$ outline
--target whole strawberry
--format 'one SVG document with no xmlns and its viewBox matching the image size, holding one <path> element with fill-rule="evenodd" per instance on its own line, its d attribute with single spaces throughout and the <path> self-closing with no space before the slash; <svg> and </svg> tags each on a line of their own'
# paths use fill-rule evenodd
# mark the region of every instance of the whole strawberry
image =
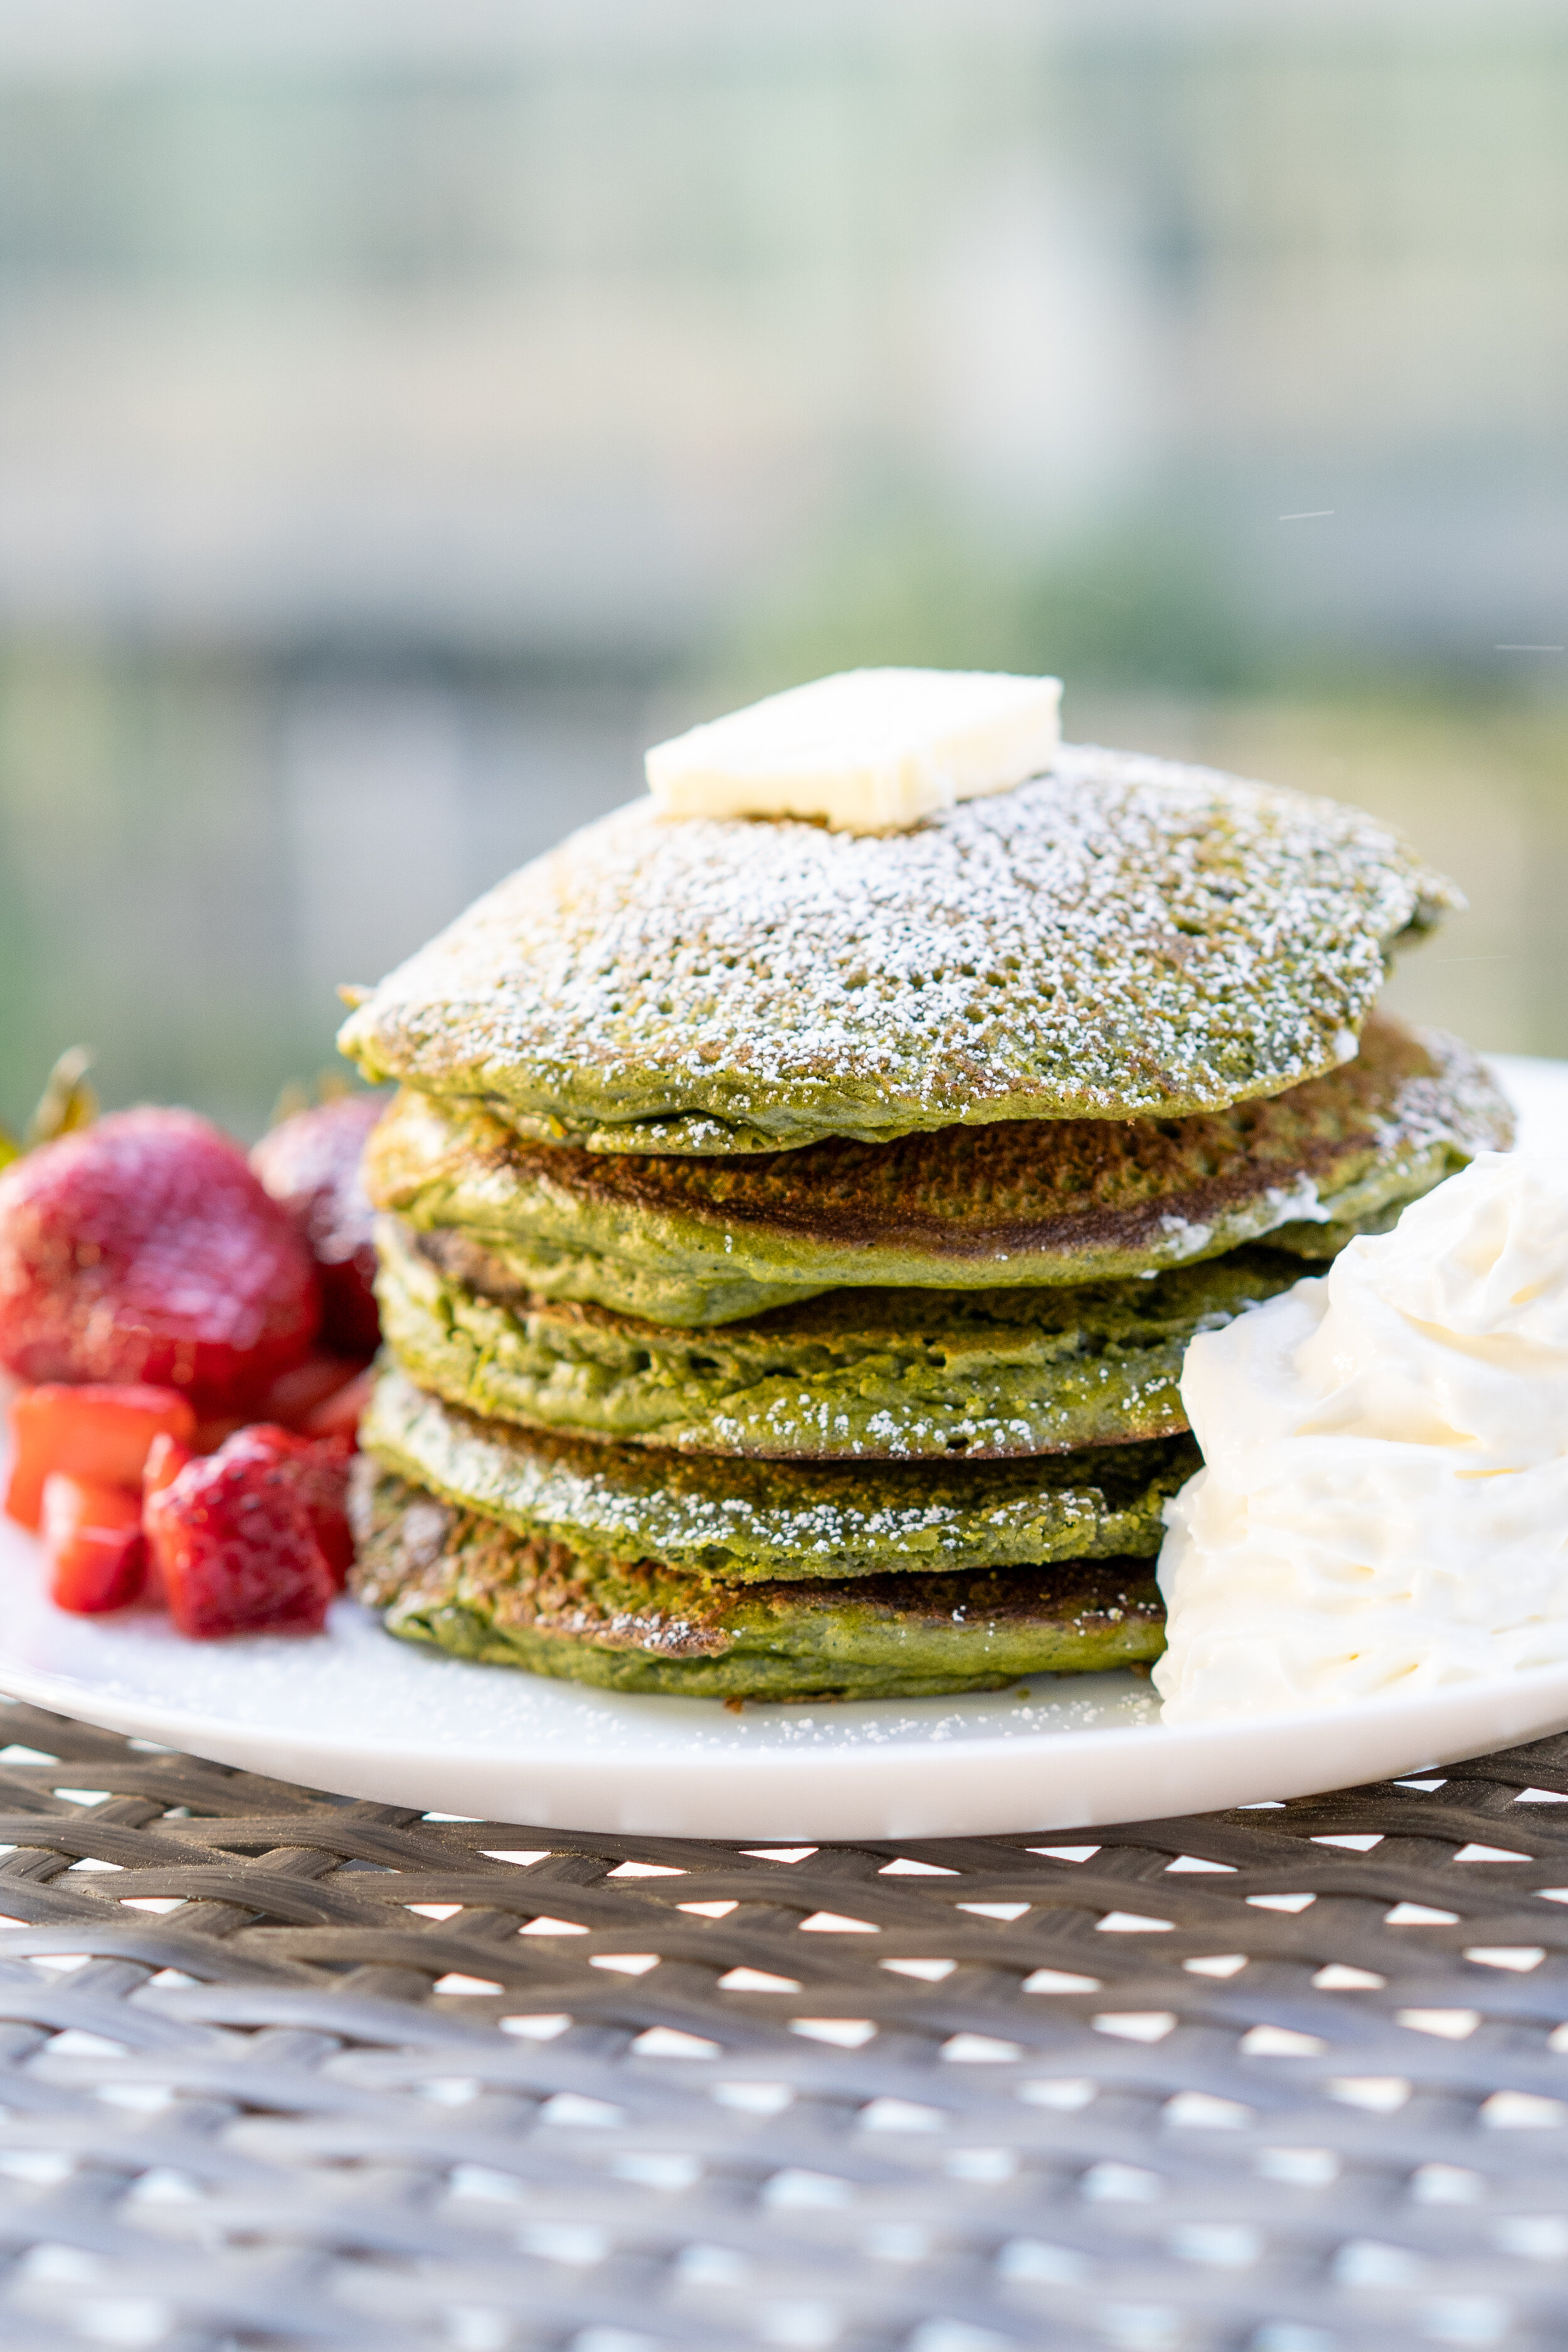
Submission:
<svg viewBox="0 0 1568 2352">
<path fill-rule="evenodd" d="M 320 1631 L 337 1584 L 313 1527 L 311 1509 L 294 1465 L 268 1450 L 231 1443 L 212 1456 L 193 1458 L 169 1484 L 146 1494 L 142 1515 L 151 1562 L 175 1626 L 189 1638 L 210 1639 L 242 1633 Z"/>
<path fill-rule="evenodd" d="M 317 1262 L 323 1295 L 322 1343 L 346 1358 L 363 1359 L 374 1353 L 379 1343 L 379 1319 L 373 1288 L 377 1264 L 372 1236 L 373 1211 L 360 1178 L 360 1161 L 366 1138 L 385 1107 L 383 1098 L 363 1094 L 342 1096 L 294 1114 L 271 1129 L 251 1151 L 251 1166 L 268 1192 L 289 1213 Z"/>
<path fill-rule="evenodd" d="M 0 1173 L 0 1364 L 25 1381 L 147 1383 L 182 1391 L 205 1417 L 246 1412 L 277 1376 L 306 1356 L 319 1325 L 321 1305 L 314 1265 L 292 1225 L 249 1170 L 240 1147 L 205 1119 L 186 1110 L 145 1108 L 111 1115 L 94 1127 L 36 1149 Z"/>
</svg>

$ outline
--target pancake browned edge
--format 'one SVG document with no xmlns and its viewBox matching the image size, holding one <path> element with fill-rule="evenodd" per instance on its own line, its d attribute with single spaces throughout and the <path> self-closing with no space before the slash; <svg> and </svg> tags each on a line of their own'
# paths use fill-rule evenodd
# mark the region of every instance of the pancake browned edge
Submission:
<svg viewBox="0 0 1568 2352">
<path fill-rule="evenodd" d="M 728 1699 L 902 1698 L 1004 1687 L 1022 1676 L 1148 1664 L 1163 1647 L 1163 1612 L 1148 1560 L 1066 1562 L 1036 1570 L 977 1571 L 963 1576 L 882 1574 L 838 1582 L 722 1584 L 644 1562 L 583 1559 L 560 1543 L 528 1539 L 479 1515 L 456 1508 L 363 1460 L 353 1497 L 359 1551 L 353 1589 L 399 1635 L 458 1655 L 624 1691 Z"/>
<path fill-rule="evenodd" d="M 458 1234 L 503 1261 L 515 1294 L 594 1304 L 658 1325 L 700 1328 L 736 1321 L 825 1291 L 864 1286 L 990 1290 L 1136 1278 L 1264 1240 L 1308 1257 L 1330 1258 L 1355 1231 L 1373 1229 L 1482 1150 L 1508 1147 L 1512 1113 L 1490 1075 L 1461 1041 L 1380 1016 L 1368 1023 L 1357 1060 L 1277 1096 L 1180 1119 L 1052 1120 L 948 1129 L 876 1145 L 837 1139 L 746 1159 L 603 1155 L 522 1139 L 482 1102 L 440 1102 L 405 1089 L 378 1126 L 366 1157 L 366 1185 L 376 1205 L 420 1231 Z"/>
</svg>

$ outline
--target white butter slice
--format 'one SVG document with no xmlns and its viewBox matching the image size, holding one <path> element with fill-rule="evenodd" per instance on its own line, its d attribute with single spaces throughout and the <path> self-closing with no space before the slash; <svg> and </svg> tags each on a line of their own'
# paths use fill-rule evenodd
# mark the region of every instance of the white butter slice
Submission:
<svg viewBox="0 0 1568 2352">
<path fill-rule="evenodd" d="M 646 761 L 648 786 L 659 813 L 668 817 L 793 817 L 823 820 L 833 830 L 873 834 L 903 828 L 959 801 L 1007 790 L 1048 767 L 1059 742 L 1060 680 L 988 673 L 886 668 L 839 673 L 780 693 L 649 750 Z"/>
</svg>

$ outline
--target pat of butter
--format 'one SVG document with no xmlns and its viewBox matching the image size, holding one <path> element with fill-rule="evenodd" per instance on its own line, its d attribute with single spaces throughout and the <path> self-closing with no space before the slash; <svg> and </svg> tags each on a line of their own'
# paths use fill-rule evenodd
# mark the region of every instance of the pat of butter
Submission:
<svg viewBox="0 0 1568 2352">
<path fill-rule="evenodd" d="M 825 821 L 829 829 L 870 834 L 906 827 L 962 800 L 1006 791 L 1048 767 L 1059 742 L 1060 680 L 999 674 L 887 668 L 843 672 L 775 695 L 649 750 L 646 761 L 648 786 L 659 814 L 670 817 L 795 817 Z"/>
</svg>

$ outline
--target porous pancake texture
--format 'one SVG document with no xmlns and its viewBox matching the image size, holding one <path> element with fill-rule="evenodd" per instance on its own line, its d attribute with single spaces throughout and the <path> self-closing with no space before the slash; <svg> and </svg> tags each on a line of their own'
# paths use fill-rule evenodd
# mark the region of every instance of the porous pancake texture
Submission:
<svg viewBox="0 0 1568 2352">
<path fill-rule="evenodd" d="M 480 1415 L 648 1446 L 723 1454 L 901 1459 L 1023 1454 L 1160 1437 L 1187 1426 L 1177 1387 L 1187 1340 L 1300 1279 L 1303 1265 L 1286 1252 L 1255 1248 L 1146 1280 L 1009 1291 L 841 1290 L 700 1334 L 613 1315 L 602 1308 L 507 1296 L 507 1271 L 458 1234 L 416 1235 L 384 1222 L 377 1289 L 384 1338 L 401 1365 L 422 1386 Z"/>
<path fill-rule="evenodd" d="M 480 1419 L 425 1392 L 395 1368 L 382 1371 L 362 1432 L 362 1446 L 384 1467 L 459 1508 L 473 1510 L 531 1539 L 564 1544 L 580 1559 L 651 1561 L 684 1574 L 736 1584 L 756 1580 L 835 1580 L 897 1570 L 943 1573 L 1156 1553 L 1163 1536 L 1163 1506 L 1199 1465 L 1191 1437 L 1007 1462 L 862 1464 L 716 1460 L 574 1441 Z"/>
<path fill-rule="evenodd" d="M 952 1127 L 875 1146 L 837 1139 L 745 1159 L 609 1156 L 526 1140 L 483 1103 L 404 1091 L 373 1133 L 365 1177 L 374 1200 L 421 1230 L 458 1229 L 503 1259 L 514 1293 L 590 1302 L 662 1324 L 698 1328 L 735 1320 L 837 1286 L 868 1285 L 975 1289 L 1101 1281 L 1214 1256 L 1265 1235 L 1306 1255 L 1331 1256 L 1352 1231 L 1374 1228 L 1482 1150 L 1508 1147 L 1512 1112 L 1489 1076 L 1460 1041 L 1376 1015 L 1366 1023 L 1356 1060 L 1275 1097 L 1173 1120 L 1057 1119 Z"/>
<path fill-rule="evenodd" d="M 340 1042 L 371 1079 L 401 1078 L 436 1094 L 482 1097 L 520 1132 L 601 1151 L 721 1154 L 802 1145 L 833 1134 L 878 1141 L 967 1121 L 1176 1116 L 1275 1093 L 1347 1060 L 1400 937 L 1426 929 L 1461 901 L 1392 831 L 1359 812 L 1200 768 L 1089 747 L 1065 747 L 1051 774 L 888 836 L 854 836 L 794 822 L 660 821 L 642 801 L 584 830 L 500 886 L 380 985 L 346 1022 Z"/>
<path fill-rule="evenodd" d="M 915 1696 L 1002 1686 L 1023 1675 L 1093 1670 L 1153 1659 L 1163 1647 L 1163 1609 L 1147 1562 L 1075 1563 L 1028 1572 L 934 1576 L 873 1575 L 845 1583 L 717 1585 L 655 1566 L 585 1560 L 563 1545 L 520 1536 L 494 1520 L 460 1509 L 366 1464 L 354 1498 L 359 1550 L 353 1587 L 395 1634 L 462 1655 L 626 1691 L 756 1699 Z"/>
</svg>

